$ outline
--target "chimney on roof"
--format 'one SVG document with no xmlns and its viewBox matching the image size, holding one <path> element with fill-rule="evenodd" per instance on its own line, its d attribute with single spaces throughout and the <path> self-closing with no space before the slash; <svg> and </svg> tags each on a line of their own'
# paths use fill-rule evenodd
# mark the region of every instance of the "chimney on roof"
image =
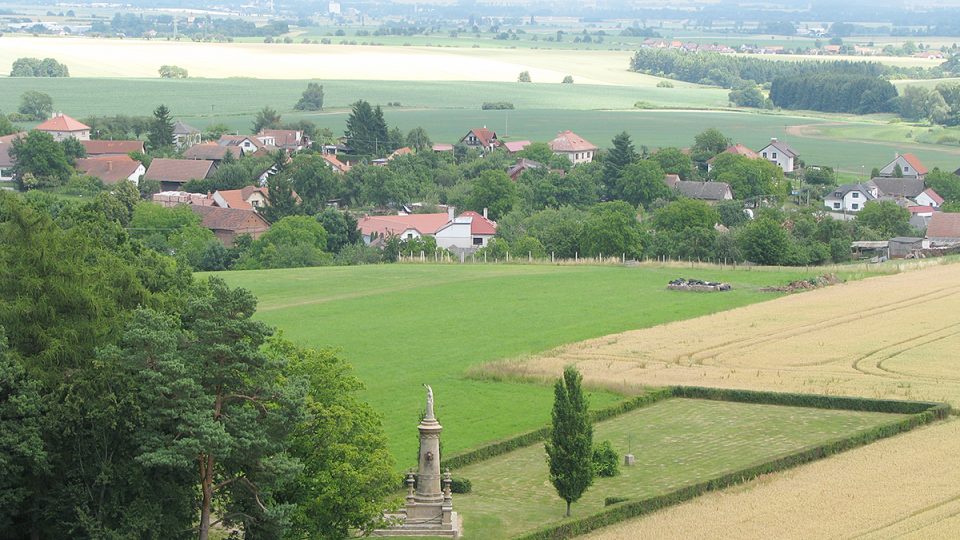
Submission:
<svg viewBox="0 0 960 540">
<path fill-rule="evenodd" d="M 448 218 L 450 221 L 454 220 L 455 216 L 455 207 L 453 206 L 448 206 L 447 209 Z"/>
<path fill-rule="evenodd" d="M 778 138 L 774 137 L 771 138 L 771 143 L 775 143 L 778 142 Z"/>
<path fill-rule="evenodd" d="M 487 219 L 488 217 L 488 208 L 484 207 L 482 213 L 484 218 Z"/>
</svg>

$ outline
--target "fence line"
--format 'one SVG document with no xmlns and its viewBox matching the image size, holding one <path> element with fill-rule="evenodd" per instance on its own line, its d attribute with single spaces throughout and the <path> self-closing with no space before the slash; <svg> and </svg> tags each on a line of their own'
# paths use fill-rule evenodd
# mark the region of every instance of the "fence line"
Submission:
<svg viewBox="0 0 960 540">
<path fill-rule="evenodd" d="M 708 260 L 694 259 L 680 260 L 667 257 L 632 259 L 622 254 L 615 256 L 582 257 L 577 253 L 574 258 L 558 258 L 552 253 L 545 257 L 535 257 L 529 252 L 518 257 L 507 252 L 503 258 L 491 258 L 485 251 L 479 258 L 476 253 L 468 254 L 453 254 L 444 250 L 439 250 L 430 256 L 424 252 L 410 252 L 399 255 L 397 263 L 412 264 L 534 265 L 571 266 L 584 266 L 595 265 L 670 268 L 686 268 L 710 270 L 738 269 L 752 271 L 812 270 L 823 273 L 845 272 L 886 273 L 890 274 L 960 261 L 960 256 L 950 256 L 924 259 L 892 260 L 879 263 L 864 262 L 845 264 L 832 264 L 817 266 L 763 266 L 741 261 L 720 259 Z"/>
</svg>

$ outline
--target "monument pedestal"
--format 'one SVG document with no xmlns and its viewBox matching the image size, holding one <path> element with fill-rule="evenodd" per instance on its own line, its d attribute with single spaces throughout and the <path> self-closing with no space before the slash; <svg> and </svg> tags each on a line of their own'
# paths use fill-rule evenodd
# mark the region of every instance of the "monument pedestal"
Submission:
<svg viewBox="0 0 960 540">
<path fill-rule="evenodd" d="M 400 513 L 385 516 L 400 522 L 392 527 L 373 531 L 372 536 L 425 536 L 459 538 L 462 534 L 462 526 L 458 514 L 454 512 L 450 485 L 451 481 L 449 470 L 443 475 L 441 487 L 439 440 L 442 427 L 436 419 L 434 414 L 432 389 L 427 385 L 427 412 L 418 427 L 420 434 L 420 452 L 416 482 L 412 471 L 407 477 L 408 492 L 405 507 Z"/>
</svg>

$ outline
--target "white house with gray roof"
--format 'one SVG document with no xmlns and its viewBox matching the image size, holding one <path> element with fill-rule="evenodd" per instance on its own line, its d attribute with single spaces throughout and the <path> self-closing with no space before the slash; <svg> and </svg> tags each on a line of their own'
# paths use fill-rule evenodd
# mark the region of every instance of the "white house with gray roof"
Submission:
<svg viewBox="0 0 960 540">
<path fill-rule="evenodd" d="M 832 192 L 824 198 L 824 204 L 827 209 L 833 212 L 859 212 L 867 202 L 877 199 L 879 195 L 876 186 L 859 183 L 857 184 L 846 184 L 838 187 Z"/>
<path fill-rule="evenodd" d="M 761 157 L 779 166 L 784 173 L 792 173 L 796 168 L 796 160 L 799 155 L 790 146 L 776 138 L 772 138 L 769 144 L 758 152 Z"/>
</svg>

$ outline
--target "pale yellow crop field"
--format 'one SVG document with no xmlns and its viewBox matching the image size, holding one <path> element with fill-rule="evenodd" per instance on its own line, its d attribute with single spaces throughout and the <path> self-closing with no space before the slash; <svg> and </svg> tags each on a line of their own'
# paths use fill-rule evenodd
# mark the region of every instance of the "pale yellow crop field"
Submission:
<svg viewBox="0 0 960 540">
<path fill-rule="evenodd" d="M 197 43 L 186 41 L 7 36 L 0 38 L 0 73 L 8 73 L 13 61 L 22 56 L 53 57 L 68 65 L 73 77 L 158 77 L 157 71 L 162 64 L 173 64 L 187 69 L 192 77 L 218 78 L 243 77 L 271 79 L 430 80 L 451 81 L 515 81 L 520 71 L 529 71 L 534 82 L 560 82 L 565 75 L 572 75 L 577 83 L 611 85 L 654 86 L 663 79 L 627 71 L 632 52 L 624 51 L 578 51 L 515 49 L 474 49 L 462 48 L 241 43 Z M 675 86 L 697 86 L 688 83 L 674 82 Z"/>
<path fill-rule="evenodd" d="M 764 539 L 856 538 L 869 539 L 902 538 L 923 539 L 956 538 L 960 519 L 960 469 L 954 465 L 960 450 L 960 420 L 948 420 L 791 470 L 763 477 L 751 483 L 703 496 L 689 502 L 603 529 L 585 537 L 591 540 L 631 540 L 639 538 L 689 539 Z"/>
<path fill-rule="evenodd" d="M 946 264 L 889 276 L 871 278 L 798 294 L 705 317 L 604 337 L 567 346 L 534 358 L 493 366 L 497 370 L 535 376 L 556 376 L 567 364 L 576 364 L 589 383 L 615 388 L 640 385 L 688 385 L 887 398 L 937 400 L 960 406 L 960 292 L 960 266 Z"/>
</svg>

